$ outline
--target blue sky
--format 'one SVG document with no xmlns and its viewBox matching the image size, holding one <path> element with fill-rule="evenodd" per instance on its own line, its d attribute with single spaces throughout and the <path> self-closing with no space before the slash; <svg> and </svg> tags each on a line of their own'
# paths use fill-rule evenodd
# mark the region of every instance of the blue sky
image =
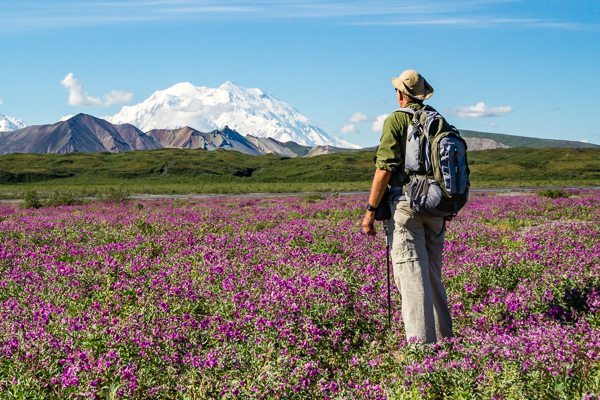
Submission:
<svg viewBox="0 0 600 400">
<path fill-rule="evenodd" d="M 600 109 L 600 0 L 568 1 L 474 0 L 452 1 L 339 1 L 317 0 L 308 1 L 98 0 L 1 0 L 0 5 L 0 114 L 15 116 L 30 124 L 54 123 L 65 115 L 83 112 L 98 116 L 113 115 L 125 104 L 138 104 L 154 92 L 185 80 L 200 86 L 216 87 L 228 80 L 247 87 L 260 87 L 292 105 L 330 134 L 363 146 L 375 145 L 379 138 L 378 121 L 397 107 L 390 79 L 406 68 L 418 69 L 437 91 L 429 102 L 459 128 L 558 139 L 581 140 L 600 144 L 600 124 L 594 114 Z M 67 86 L 85 91 L 89 97 L 69 100 Z"/>
</svg>

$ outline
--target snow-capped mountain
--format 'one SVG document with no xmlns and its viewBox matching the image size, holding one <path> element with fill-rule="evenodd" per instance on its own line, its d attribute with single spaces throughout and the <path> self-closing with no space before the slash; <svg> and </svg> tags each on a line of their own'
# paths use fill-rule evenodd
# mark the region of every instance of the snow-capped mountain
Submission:
<svg viewBox="0 0 600 400">
<path fill-rule="evenodd" d="M 289 104 L 257 88 L 245 88 L 228 81 L 217 88 L 199 87 L 188 82 L 178 83 L 166 89 L 153 93 L 148 99 L 136 105 L 123 107 L 120 112 L 106 119 L 115 124 L 131 123 L 146 132 L 152 129 L 174 129 L 188 126 L 200 131 L 206 132 L 218 129 L 222 129 L 226 126 L 244 135 L 251 135 L 262 138 L 272 138 L 282 142 L 291 141 L 307 146 L 326 145 L 359 148 L 340 139 L 331 137 L 328 133 L 310 122 L 310 120 Z"/>
<path fill-rule="evenodd" d="M 17 118 L 0 114 L 0 132 L 7 131 L 11 131 L 24 128 L 28 125 L 27 124 Z"/>
</svg>

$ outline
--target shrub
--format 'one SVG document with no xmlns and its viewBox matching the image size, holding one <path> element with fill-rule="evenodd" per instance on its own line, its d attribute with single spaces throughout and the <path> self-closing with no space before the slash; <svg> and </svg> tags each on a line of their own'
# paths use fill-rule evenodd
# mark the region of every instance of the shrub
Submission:
<svg viewBox="0 0 600 400">
<path fill-rule="evenodd" d="M 29 190 L 24 193 L 23 199 L 22 208 L 37 208 L 35 209 L 42 207 L 42 204 L 39 198 L 37 191 L 33 190 Z"/>
<path fill-rule="evenodd" d="M 97 197 L 99 200 L 109 202 L 121 203 L 129 201 L 130 199 L 129 195 L 127 191 L 121 188 L 109 187 L 104 193 L 100 193 Z"/>
<path fill-rule="evenodd" d="M 72 191 L 55 191 L 46 202 L 47 207 L 48 206 L 75 205 L 81 204 L 83 203 L 83 199 Z"/>
<path fill-rule="evenodd" d="M 318 201 L 325 199 L 325 195 L 320 193 L 311 193 L 306 195 L 305 194 L 304 199 L 309 203 L 315 203 Z"/>
<path fill-rule="evenodd" d="M 539 192 L 540 197 L 541 196 L 546 197 L 553 199 L 560 198 L 566 198 L 571 197 L 569 193 L 561 189 L 547 189 Z"/>
</svg>

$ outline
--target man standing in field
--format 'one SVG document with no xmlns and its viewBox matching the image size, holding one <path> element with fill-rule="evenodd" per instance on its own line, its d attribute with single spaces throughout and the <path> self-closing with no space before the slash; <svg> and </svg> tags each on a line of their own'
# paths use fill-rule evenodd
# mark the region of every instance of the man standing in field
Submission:
<svg viewBox="0 0 600 400">
<path fill-rule="evenodd" d="M 444 241 L 445 223 L 444 218 L 424 215 L 411 209 L 403 194 L 403 185 L 409 181 L 404 168 L 406 149 L 407 131 L 412 118 L 407 112 L 395 111 L 385 121 L 378 151 L 375 159 L 376 169 L 373 180 L 366 213 L 362 223 L 363 233 L 374 235 L 375 209 L 379 204 L 388 186 L 390 187 L 390 206 L 392 215 L 390 219 L 385 221 L 393 267 L 394 279 L 402 297 L 402 314 L 407 339 L 416 337 L 425 343 L 432 343 L 441 338 L 453 336 L 451 319 L 444 286 L 441 279 L 442 255 Z M 423 101 L 431 97 L 434 90 L 418 72 L 413 70 L 407 70 L 392 80 L 400 107 L 417 110 L 423 107 Z"/>
</svg>

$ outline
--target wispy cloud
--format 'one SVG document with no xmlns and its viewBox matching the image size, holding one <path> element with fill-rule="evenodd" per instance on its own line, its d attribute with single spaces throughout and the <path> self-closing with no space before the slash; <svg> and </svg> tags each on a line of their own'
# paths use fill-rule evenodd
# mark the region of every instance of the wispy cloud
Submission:
<svg viewBox="0 0 600 400">
<path fill-rule="evenodd" d="M 425 0 L 418 2 L 400 2 L 396 0 L 365 1 L 361 0 L 307 0 L 301 1 L 277 0 L 130 0 L 110 1 L 58 0 L 50 2 L 37 2 L 30 0 L 3 0 L 0 4 L 0 13 L 3 17 L 0 32 L 80 26 L 116 24 L 124 22 L 167 21 L 217 19 L 224 20 L 246 19 L 275 20 L 286 19 L 290 20 L 311 19 L 329 20 L 335 23 L 347 25 L 372 25 L 445 26 L 490 28 L 512 26 L 552 29 L 575 29 L 587 26 L 584 22 L 545 18 L 540 15 L 533 18 L 529 16 L 506 17 L 503 4 L 519 2 L 519 0 L 464 0 L 460 2 L 446 2 L 439 0 Z"/>
<path fill-rule="evenodd" d="M 4 104 L 3 103 L 3 99 L 1 97 L 0 99 L 0 105 Z"/>
<path fill-rule="evenodd" d="M 250 7 L 226 6 L 178 6 L 180 7 L 165 8 L 164 12 L 175 14 L 243 14 L 250 14 L 256 12 L 260 10 Z"/>
<path fill-rule="evenodd" d="M 502 116 L 512 111 L 512 107 L 508 106 L 501 106 L 491 107 L 487 106 L 484 102 L 479 102 L 474 105 L 467 106 L 455 108 L 452 108 L 448 110 L 449 113 L 461 118 L 476 118 L 493 117 Z"/>
<path fill-rule="evenodd" d="M 392 18 L 376 20 L 352 21 L 347 24 L 362 26 L 448 26 L 472 28 L 520 27 L 529 28 L 541 28 L 569 30 L 581 29 L 587 26 L 583 23 L 545 19 L 519 18 L 468 17 L 450 17 L 443 15 L 432 15 L 427 18 Z"/>
<path fill-rule="evenodd" d="M 130 102 L 133 98 L 133 93 L 116 90 L 111 91 L 102 99 L 88 95 L 83 86 L 75 77 L 73 73 L 68 73 L 60 83 L 69 91 L 68 104 L 72 106 L 85 107 L 107 107 L 114 104 L 125 104 Z"/>
<path fill-rule="evenodd" d="M 81 0 L 61 0 L 50 2 L 36 3 L 32 1 L 4 0 L 0 5 L 0 13 L 3 17 L 3 21 L 0 25 L 0 33 L 75 27 L 101 26 L 128 23 L 141 23 L 167 21 L 198 20 L 210 17 L 233 18 L 237 15 L 246 14 L 256 16 L 261 15 L 261 10 L 230 0 L 217 1 L 193 0 L 154 1 L 132 0 L 89 2 Z"/>
</svg>

